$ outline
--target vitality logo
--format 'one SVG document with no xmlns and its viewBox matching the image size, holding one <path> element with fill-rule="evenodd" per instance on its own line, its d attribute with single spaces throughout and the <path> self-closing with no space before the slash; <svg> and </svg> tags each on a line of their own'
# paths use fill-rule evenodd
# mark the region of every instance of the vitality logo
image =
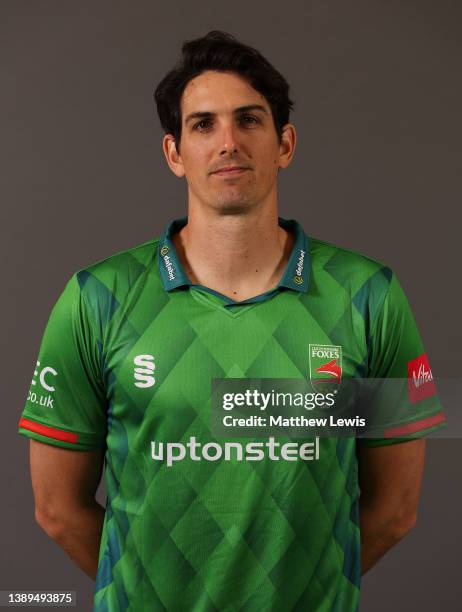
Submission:
<svg viewBox="0 0 462 612">
<path fill-rule="evenodd" d="M 420 400 L 433 395 L 436 394 L 436 387 L 434 383 L 432 374 L 426 354 L 424 352 L 422 355 L 408 362 L 408 387 L 409 399 L 411 403 L 415 403 Z"/>
<path fill-rule="evenodd" d="M 143 388 L 154 386 L 155 382 L 154 374 L 155 366 L 153 355 L 145 354 L 134 356 L 134 377 L 137 382 L 133 383 L 138 387 Z"/>
</svg>

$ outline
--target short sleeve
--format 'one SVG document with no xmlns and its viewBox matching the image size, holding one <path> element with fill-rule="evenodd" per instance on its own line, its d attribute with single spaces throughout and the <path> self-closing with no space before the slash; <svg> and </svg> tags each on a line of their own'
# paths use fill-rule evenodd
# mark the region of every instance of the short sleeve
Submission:
<svg viewBox="0 0 462 612">
<path fill-rule="evenodd" d="M 400 379 L 402 391 L 399 396 L 400 406 L 385 406 L 391 401 L 389 392 L 391 385 L 383 385 L 387 395 L 380 397 L 380 390 L 376 398 L 377 403 L 385 410 L 389 408 L 390 415 L 399 414 L 399 420 L 390 422 L 381 438 L 362 438 L 357 441 L 364 446 L 377 446 L 397 443 L 425 436 L 445 426 L 445 418 L 438 397 L 429 362 L 410 306 L 402 287 L 393 272 L 390 281 L 388 290 L 377 313 L 376 319 L 372 322 L 369 349 L 369 378 L 382 379 Z"/>
<path fill-rule="evenodd" d="M 65 448 L 77 450 L 89 450 L 104 447 L 106 434 L 106 396 L 101 374 L 102 370 L 101 343 L 96 335 L 75 273 L 68 282 L 52 310 L 42 338 L 38 356 L 25 406 L 18 424 L 18 433 L 41 442 Z"/>
</svg>

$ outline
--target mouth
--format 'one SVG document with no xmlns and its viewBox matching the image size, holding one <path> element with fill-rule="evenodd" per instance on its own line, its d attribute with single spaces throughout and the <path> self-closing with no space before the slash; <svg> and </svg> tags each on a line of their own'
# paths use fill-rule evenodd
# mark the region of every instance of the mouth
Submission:
<svg viewBox="0 0 462 612">
<path fill-rule="evenodd" d="M 241 167 L 226 167 L 212 173 L 213 174 L 218 176 L 231 177 L 237 176 L 242 174 L 249 170 L 249 168 Z"/>
</svg>

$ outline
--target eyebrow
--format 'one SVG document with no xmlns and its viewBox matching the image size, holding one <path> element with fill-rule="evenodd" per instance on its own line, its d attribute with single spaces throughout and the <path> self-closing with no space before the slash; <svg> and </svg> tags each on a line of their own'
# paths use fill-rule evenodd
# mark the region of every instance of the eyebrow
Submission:
<svg viewBox="0 0 462 612">
<path fill-rule="evenodd" d="M 252 105 L 247 105 L 236 108 L 233 112 L 234 115 L 253 110 L 261 111 L 267 115 L 268 113 L 267 109 L 263 106 L 259 104 L 250 104 Z M 186 124 L 193 119 L 200 118 L 210 118 L 216 116 L 216 113 L 209 111 L 198 111 L 192 113 L 187 116 L 185 120 L 185 124 Z"/>
</svg>

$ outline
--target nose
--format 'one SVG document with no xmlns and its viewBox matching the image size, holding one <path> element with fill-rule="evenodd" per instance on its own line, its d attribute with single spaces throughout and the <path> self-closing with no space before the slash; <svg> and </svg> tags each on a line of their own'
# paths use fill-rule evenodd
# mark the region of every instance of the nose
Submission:
<svg viewBox="0 0 462 612">
<path fill-rule="evenodd" d="M 220 148 L 220 155 L 236 153 L 238 152 L 238 146 L 236 134 L 235 127 L 232 122 L 223 125 L 220 134 L 221 143 Z"/>
</svg>

